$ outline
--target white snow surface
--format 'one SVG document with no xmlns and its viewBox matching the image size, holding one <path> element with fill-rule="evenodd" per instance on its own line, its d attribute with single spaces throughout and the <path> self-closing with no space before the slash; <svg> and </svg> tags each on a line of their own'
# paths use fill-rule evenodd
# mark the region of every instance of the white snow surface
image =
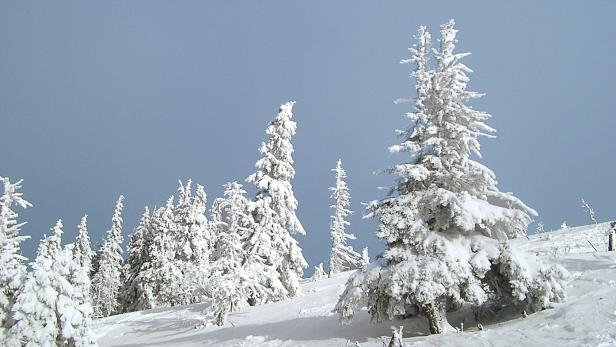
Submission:
<svg viewBox="0 0 616 347">
<path fill-rule="evenodd" d="M 428 336 L 425 318 L 415 317 L 400 321 L 372 324 L 368 312 L 361 313 L 348 325 L 339 325 L 337 316 L 332 311 L 351 271 L 313 282 L 302 282 L 303 296 L 294 299 L 245 309 L 229 314 L 227 326 L 219 327 L 194 328 L 201 323 L 200 315 L 207 303 L 136 312 L 95 320 L 93 326 L 100 346 L 241 346 L 249 347 L 292 346 L 332 346 L 343 347 L 357 340 L 362 347 L 381 347 L 392 332 L 391 327 L 404 326 L 404 346 L 616 346 L 616 252 L 606 252 L 608 222 L 604 223 L 539 234 L 513 240 L 514 247 L 538 254 L 543 259 L 561 264 L 570 272 L 566 302 L 524 318 L 519 314 L 500 317 L 490 322 L 483 322 L 484 331 L 478 330 L 469 308 L 448 315 L 450 323 L 457 328 L 464 322 L 464 332 Z M 594 251 L 589 241 L 599 250 Z"/>
</svg>

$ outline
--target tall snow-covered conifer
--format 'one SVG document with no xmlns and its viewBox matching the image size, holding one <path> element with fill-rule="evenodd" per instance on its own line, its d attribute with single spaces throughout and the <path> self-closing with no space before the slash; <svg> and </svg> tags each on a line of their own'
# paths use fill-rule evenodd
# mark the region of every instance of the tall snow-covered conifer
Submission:
<svg viewBox="0 0 616 347">
<path fill-rule="evenodd" d="M 31 264 L 32 270 L 29 274 L 13 308 L 16 323 L 9 332 L 9 345 L 48 345 L 54 345 L 59 338 L 59 332 L 60 328 L 56 313 L 56 307 L 59 295 L 57 284 L 58 276 L 54 262 L 60 258 L 61 254 L 60 241 L 57 236 L 61 233 L 61 222 L 58 222 L 51 237 L 44 236 L 40 243 L 35 261 Z"/>
<path fill-rule="evenodd" d="M 78 234 L 74 243 L 66 246 L 63 252 L 64 271 L 68 272 L 63 276 L 67 277 L 74 289 L 69 295 L 70 300 L 63 305 L 70 307 L 64 311 L 69 311 L 62 327 L 63 334 L 75 346 L 89 346 L 94 344 L 94 338 L 90 329 L 93 312 L 91 293 L 91 281 L 89 276 L 91 269 L 91 262 L 93 254 L 87 228 L 87 215 L 84 215 L 78 227 Z"/>
<path fill-rule="evenodd" d="M 122 230 L 122 219 L 121 215 L 124 197 L 121 195 L 117 200 L 112 220 L 112 226 L 107 232 L 105 240 L 100 251 L 98 270 L 94 276 L 92 282 L 92 298 L 95 316 L 100 317 L 105 317 L 117 313 L 119 306 L 118 299 L 122 283 L 121 279 L 122 275 L 123 260 L 122 255 L 123 251 L 122 246 L 123 239 Z"/>
<path fill-rule="evenodd" d="M 29 237 L 19 235 L 20 228 L 26 223 L 18 223 L 17 219 L 18 215 L 12 208 L 15 204 L 23 208 L 32 206 L 29 202 L 22 198 L 22 193 L 20 193 L 22 179 L 12 184 L 9 178 L 1 177 L 0 178 L 4 186 L 4 192 L 0 199 L 0 341 L 3 341 L 6 336 L 7 330 L 13 323 L 11 316 L 11 310 L 16 298 L 17 294 L 22 288 L 26 273 L 25 259 L 20 252 L 20 243 Z"/>
<path fill-rule="evenodd" d="M 63 251 L 59 264 L 62 276 L 68 280 L 72 287 L 66 288 L 59 298 L 56 310 L 60 318 L 61 324 L 61 331 L 62 341 L 69 346 L 92 346 L 96 345 L 94 336 L 91 330 L 91 322 L 93 314 L 92 302 L 90 294 L 91 286 L 89 275 L 90 268 L 88 263 L 83 261 L 81 250 L 76 251 L 77 243 L 68 244 Z"/>
<path fill-rule="evenodd" d="M 352 240 L 356 238 L 353 234 L 347 232 L 346 227 L 351 224 L 345 219 L 353 212 L 348 209 L 350 202 L 350 194 L 345 179 L 347 176 L 340 159 L 338 159 L 336 166 L 332 171 L 336 173 L 336 186 L 328 188 L 332 193 L 331 197 L 334 199 L 335 203 L 330 207 L 334 209 L 334 215 L 331 216 L 330 230 L 331 238 L 330 273 L 336 273 L 363 267 L 362 260 L 362 255 L 353 250 L 352 246 L 347 245 L 347 239 Z"/>
<path fill-rule="evenodd" d="M 44 237 L 39 246 L 37 257 L 28 276 L 23 289 L 19 294 L 13 310 L 16 323 L 9 331 L 8 345 L 45 346 L 65 345 L 70 346 L 94 346 L 95 342 L 89 326 L 92 312 L 86 293 L 82 292 L 82 288 L 87 287 L 88 278 L 86 269 L 75 261 L 72 244 L 64 250 L 61 248 L 62 222 L 60 219 L 56 224 L 50 237 Z"/>
<path fill-rule="evenodd" d="M 73 249 L 74 257 L 78 264 L 86 269 L 88 274 L 91 270 L 92 264 L 92 258 L 94 254 L 91 247 L 91 243 L 87 228 L 87 215 L 84 215 L 82 218 L 78 227 L 78 235 L 74 243 Z"/>
<path fill-rule="evenodd" d="M 156 210 L 151 217 L 150 226 L 150 230 L 147 245 L 147 252 L 148 256 L 141 272 L 143 291 L 144 306 L 140 309 L 149 308 L 171 306 L 180 304 L 184 302 L 185 293 L 188 289 L 183 287 L 184 281 L 183 273 L 175 261 L 175 255 L 176 243 L 174 238 L 174 234 L 177 229 L 174 218 L 174 198 L 172 195 L 167 201 L 166 205 Z"/>
<path fill-rule="evenodd" d="M 490 116 L 467 106 L 466 101 L 481 95 L 466 90 L 470 70 L 460 60 L 469 54 L 454 53 L 457 31 L 452 20 L 441 27 L 440 49 L 430 50 L 430 36 L 425 27 L 419 27 L 418 45 L 411 49 L 412 59 L 405 62 L 413 62 L 417 96 L 414 111 L 407 115 L 411 122 L 408 129 L 399 131 L 403 143 L 391 147 L 390 151 L 406 154 L 407 162 L 392 167 L 391 172 L 399 176 L 387 198 L 370 203 L 371 215 L 381 218 L 377 236 L 387 242 L 387 248 L 378 264 L 351 276 L 336 308 L 342 321 L 349 319 L 364 305 L 375 321 L 420 313 L 428 318 L 431 334 L 452 330 L 446 318 L 446 309 L 455 309 L 466 303 L 477 306 L 495 301 L 509 305 L 519 305 L 527 309 L 539 309 L 564 298 L 563 279 L 567 272 L 559 266 L 531 265 L 535 258 L 512 249 L 507 240 L 527 234 L 526 228 L 535 212 L 510 193 L 499 192 L 494 172 L 470 158 L 472 152 L 480 157 L 478 137 L 494 131 L 483 122 Z"/>
<path fill-rule="evenodd" d="M 255 163 L 257 171 L 246 179 L 254 184 L 258 190 L 256 200 L 267 200 L 268 206 L 273 209 L 280 223 L 291 233 L 305 234 L 305 230 L 296 215 L 295 211 L 298 207 L 298 203 L 294 196 L 291 181 L 295 175 L 292 155 L 294 151 L 291 141 L 296 132 L 296 122 L 292 121 L 294 101 L 281 105 L 277 115 L 267 128 L 266 132 L 270 137 L 268 141 L 262 144 L 258 151 L 264 156 Z"/>
<path fill-rule="evenodd" d="M 208 279 L 210 289 L 208 290 L 213 303 L 205 313 L 205 318 L 209 323 L 217 325 L 224 325 L 228 314 L 248 305 L 250 294 L 258 290 L 259 283 L 258 279 L 260 274 L 252 272 L 253 266 L 250 251 L 247 247 L 247 237 L 253 222 L 249 210 L 249 202 L 246 198 L 242 185 L 236 182 L 225 183 L 225 191 L 223 197 L 216 199 L 212 205 L 213 222 L 216 227 L 217 233 L 211 273 Z"/>
<path fill-rule="evenodd" d="M 246 179 L 256 185 L 257 192 L 252 210 L 255 226 L 252 230 L 253 234 L 249 239 L 263 266 L 262 273 L 270 273 L 272 265 L 277 275 L 271 276 L 264 276 L 264 286 L 270 288 L 267 295 L 255 293 L 252 299 L 252 303 L 262 303 L 270 301 L 276 301 L 300 295 L 299 279 L 307 265 L 297 241 L 292 237 L 291 233 L 306 234 L 295 212 L 298 205 L 293 193 L 291 181 L 295 174 L 292 157 L 293 149 L 291 140 L 296 131 L 296 124 L 292 119 L 292 109 L 295 102 L 288 102 L 281 105 L 278 114 L 266 129 L 266 133 L 270 136 L 269 140 L 261 145 L 259 151 L 264 156 L 255 163 L 257 171 Z"/>
<path fill-rule="evenodd" d="M 175 226 L 172 237 L 175 243 L 175 251 L 174 262 L 175 266 L 181 273 L 181 282 L 176 293 L 176 297 L 173 301 L 177 304 L 187 304 L 202 301 L 200 297 L 195 295 L 194 289 L 194 278 L 207 277 L 210 257 L 212 250 L 213 238 L 210 225 L 205 214 L 207 197 L 203 186 L 197 184 L 196 195 L 192 194 L 192 183 L 190 179 L 185 186 L 180 181 L 178 204 L 174 210 L 174 220 Z"/>
<path fill-rule="evenodd" d="M 137 227 L 130 237 L 128 245 L 128 256 L 124 268 L 124 282 L 120 296 L 120 301 L 123 312 L 129 312 L 139 310 L 152 308 L 148 303 L 151 295 L 146 294 L 144 290 L 144 278 L 145 272 L 144 265 L 149 259 L 148 248 L 151 235 L 149 226 L 151 219 L 149 208 L 145 207 L 144 212 Z"/>
</svg>

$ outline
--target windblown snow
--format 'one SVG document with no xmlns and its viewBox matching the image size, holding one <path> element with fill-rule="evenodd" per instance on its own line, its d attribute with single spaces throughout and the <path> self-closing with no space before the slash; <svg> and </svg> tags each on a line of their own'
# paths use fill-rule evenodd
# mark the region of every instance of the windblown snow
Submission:
<svg viewBox="0 0 616 347">
<path fill-rule="evenodd" d="M 202 323 L 201 314 L 207 304 L 199 304 L 135 312 L 96 320 L 92 323 L 100 346 L 276 346 L 350 346 L 357 341 L 361 347 L 383 346 L 383 341 L 388 341 L 393 327 L 403 326 L 404 344 L 411 346 L 616 346 L 616 252 L 606 252 L 606 232 L 609 223 L 604 223 L 543 233 L 513 240 L 517 247 L 536 254 L 543 259 L 560 264 L 570 272 L 566 301 L 549 309 L 523 317 L 521 312 L 499 313 L 490 321 L 482 321 L 483 330 L 479 330 L 470 308 L 450 314 L 449 320 L 454 327 L 463 328 L 463 332 L 427 336 L 428 329 L 423 317 L 413 317 L 405 320 L 372 324 L 368 313 L 361 313 L 348 325 L 339 325 L 337 316 L 332 312 L 351 272 L 346 272 L 312 282 L 306 280 L 301 284 L 304 295 L 297 298 L 265 305 L 246 308 L 229 314 L 227 326 L 217 327 L 195 328 Z"/>
</svg>

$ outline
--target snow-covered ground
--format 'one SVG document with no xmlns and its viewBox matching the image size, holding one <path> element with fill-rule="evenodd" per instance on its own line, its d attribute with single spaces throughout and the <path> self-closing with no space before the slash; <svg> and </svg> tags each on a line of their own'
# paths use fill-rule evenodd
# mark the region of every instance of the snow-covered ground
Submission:
<svg viewBox="0 0 616 347">
<path fill-rule="evenodd" d="M 503 320 L 484 324 L 484 331 L 478 331 L 469 309 L 448 315 L 453 326 L 464 324 L 464 333 L 426 336 L 427 328 L 424 318 L 416 317 L 400 322 L 371 323 L 367 313 L 358 315 L 350 325 L 338 325 L 337 316 L 331 312 L 350 273 L 344 273 L 328 279 L 303 284 L 304 295 L 297 299 L 245 309 L 229 315 L 229 324 L 223 327 L 194 328 L 199 324 L 203 304 L 152 310 L 119 315 L 94 321 L 95 330 L 100 346 L 311 346 L 333 346 L 344 347 L 348 341 L 357 341 L 363 346 L 382 346 L 382 341 L 391 334 L 391 326 L 404 326 L 404 342 L 410 346 L 616 346 L 616 252 L 606 252 L 606 231 L 608 223 L 574 228 L 535 235 L 513 241 L 517 246 L 563 266 L 571 273 L 566 302 L 524 318 L 516 315 Z M 598 249 L 596 253 L 590 243 Z"/>
</svg>

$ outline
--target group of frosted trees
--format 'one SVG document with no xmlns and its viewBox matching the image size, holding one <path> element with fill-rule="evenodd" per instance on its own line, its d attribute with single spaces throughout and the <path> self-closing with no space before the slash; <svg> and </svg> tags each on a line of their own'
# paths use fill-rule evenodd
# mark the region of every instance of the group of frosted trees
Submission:
<svg viewBox="0 0 616 347">
<path fill-rule="evenodd" d="M 226 183 L 223 196 L 215 199 L 208 211 L 204 186 L 180 183 L 177 196 L 151 211 L 146 207 L 138 225 L 129 238 L 127 256 L 124 260 L 122 224 L 123 196 L 118 199 L 109 230 L 97 252 L 92 252 L 84 215 L 74 242 L 61 247 L 62 224 L 59 220 L 48 236 L 44 236 L 28 272 L 23 258 L 18 247 L 25 237 L 18 234 L 22 224 L 13 208 L 31 206 L 20 194 L 21 181 L 14 183 L 3 177 L 4 193 L 0 201 L 0 340 L 7 345 L 54 345 L 87 346 L 96 344 L 89 330 L 91 318 L 138 310 L 208 301 L 204 324 L 224 325 L 228 314 L 244 307 L 288 299 L 300 295 L 300 280 L 307 264 L 293 235 L 306 233 L 295 212 L 298 206 L 291 183 L 294 176 L 292 139 L 297 127 L 292 119 L 293 102 L 284 103 L 266 130 L 269 139 L 261 145 L 255 172 L 245 180 L 255 185 L 255 197 L 250 200 L 239 182 Z M 470 157 L 480 157 L 479 136 L 495 132 L 485 122 L 490 116 L 467 105 L 467 101 L 481 95 L 467 90 L 469 69 L 460 61 L 469 54 L 454 53 L 457 31 L 452 20 L 441 27 L 439 47 L 434 49 L 427 29 L 420 26 L 411 59 L 402 61 L 413 64 L 416 95 L 413 111 L 407 114 L 410 125 L 399 133 L 403 141 L 389 150 L 406 156 L 406 160 L 389 170 L 398 177 L 385 198 L 369 203 L 369 216 L 380 218 L 377 234 L 388 246 L 370 266 L 366 248 L 360 255 L 347 242 L 356 238 L 349 230 L 350 194 L 341 160 L 333 170 L 336 184 L 330 188 L 333 213 L 330 224 L 331 247 L 329 273 L 357 270 L 349 279 L 335 309 L 342 321 L 348 321 L 365 306 L 375 322 L 420 314 L 428 318 L 430 333 L 442 333 L 452 329 L 447 320 L 446 313 L 468 304 L 476 308 L 511 306 L 533 311 L 563 300 L 566 271 L 558 266 L 544 264 L 514 248 L 507 240 L 524 235 L 535 212 L 512 194 L 499 191 L 494 173 Z M 317 267 L 313 278 L 327 276 L 322 264 Z"/>
<path fill-rule="evenodd" d="M 50 236 L 44 236 L 39 245 L 36 258 L 31 264 L 31 270 L 27 271 L 24 257 L 20 255 L 20 243 L 28 237 L 19 235 L 20 228 L 25 224 L 17 221 L 18 214 L 13 210 L 17 206 L 24 208 L 31 206 L 20 194 L 21 181 L 13 183 L 7 178 L 1 178 L 4 186 L 4 193 L 0 199 L 0 341 L 3 346 L 52 346 L 56 345 L 77 346 L 91 346 L 96 344 L 90 329 L 92 310 L 90 295 L 90 260 L 92 255 L 89 239 L 85 225 L 85 216 L 79 227 L 79 233 L 75 241 L 62 247 L 61 242 L 64 227 L 60 219 L 52 229 Z"/>
<path fill-rule="evenodd" d="M 28 237 L 18 235 L 20 227 L 13 206 L 29 207 L 29 203 L 20 196 L 21 181 L 13 183 L 3 178 L 5 191 L 1 201 L 2 261 L 0 268 L 1 320 L 0 341 L 17 346 L 24 344 L 85 346 L 95 344 L 89 329 L 91 317 L 103 317 L 124 312 L 209 301 L 208 309 L 204 313 L 205 323 L 223 325 L 229 313 L 250 305 L 257 305 L 297 297 L 300 293 L 299 281 L 307 265 L 294 234 L 306 234 L 295 213 L 298 203 L 294 196 L 291 183 L 294 176 L 292 139 L 297 125 L 292 119 L 293 101 L 281 105 L 278 114 L 266 129 L 269 139 L 258 149 L 263 156 L 255 163 L 256 171 L 245 180 L 254 184 L 256 191 L 254 199 L 248 199 L 241 184 L 234 182 L 225 183 L 223 196 L 214 200 L 209 211 L 206 207 L 207 197 L 203 186 L 199 185 L 193 191 L 192 182 L 180 183 L 177 196 L 171 196 L 164 205 L 151 211 L 146 207 L 137 227 L 129 237 L 127 256 L 124 260 L 122 211 L 125 197 L 120 196 L 116 203 L 110 227 L 96 253 L 91 249 L 86 216 L 80 221 L 76 241 L 61 247 L 62 222 L 58 221 L 50 236 L 42 239 L 31 272 L 26 271 L 25 258 L 20 255 L 19 244 Z M 350 196 L 344 180 L 346 176 L 339 161 L 336 170 L 336 186 L 332 188 L 335 214 L 332 218 L 332 238 L 331 273 L 360 268 L 366 263 L 367 252 L 360 256 L 345 241 L 355 237 L 345 231 Z"/>
<path fill-rule="evenodd" d="M 469 54 L 454 53 L 457 31 L 451 21 L 441 26 L 439 45 L 436 49 L 431 46 L 431 37 L 425 27 L 420 27 L 417 36 L 418 43 L 411 49 L 412 59 L 402 61 L 415 65 L 412 74 L 416 82 L 416 95 L 413 112 L 406 114 L 411 123 L 407 129 L 399 131 L 403 142 L 390 148 L 391 152 L 405 154 L 406 161 L 392 167 L 389 171 L 398 177 L 386 198 L 369 203 L 370 215 L 380 219 L 377 236 L 388 244 L 378 262 L 351 276 L 335 308 L 342 321 L 348 321 L 365 306 L 375 322 L 420 314 L 428 318 L 430 333 L 441 333 L 453 329 L 447 320 L 446 313 L 467 304 L 477 308 L 486 307 L 519 306 L 521 310 L 539 310 L 563 299 L 565 270 L 558 266 L 542 264 L 532 256 L 515 249 L 507 240 L 526 234 L 527 226 L 535 212 L 510 193 L 499 192 L 494 172 L 470 158 L 472 153 L 480 157 L 479 136 L 494 132 L 485 122 L 489 115 L 471 108 L 466 102 L 482 95 L 467 90 L 469 68 L 460 61 Z"/>
<path fill-rule="evenodd" d="M 206 208 L 207 198 L 204 188 L 198 184 L 194 193 L 190 179 L 186 184 L 180 183 L 177 199 L 172 195 L 164 205 L 151 212 L 146 208 L 137 227 L 130 237 L 128 244 L 128 256 L 124 263 L 119 256 L 121 237 L 111 229 L 95 261 L 92 292 L 95 311 L 100 316 L 123 312 L 209 301 L 208 309 L 204 313 L 206 324 L 224 325 L 228 313 L 249 305 L 258 305 L 291 298 L 300 294 L 299 280 L 307 266 L 300 247 L 292 235 L 306 233 L 295 213 L 298 204 L 293 193 L 291 181 L 295 175 L 292 156 L 293 150 L 291 140 L 296 130 L 296 124 L 292 119 L 293 101 L 281 105 L 277 115 L 266 129 L 269 139 L 260 146 L 261 159 L 255 163 L 256 171 L 245 180 L 254 184 L 256 191 L 254 199 L 246 198 L 246 192 L 238 182 L 227 182 L 223 196 L 214 200 L 210 209 Z M 121 228 L 121 219 L 115 214 L 112 225 Z M 116 275 L 118 267 L 122 267 L 121 277 Z M 122 207 L 120 199 L 116 212 Z"/>
</svg>

